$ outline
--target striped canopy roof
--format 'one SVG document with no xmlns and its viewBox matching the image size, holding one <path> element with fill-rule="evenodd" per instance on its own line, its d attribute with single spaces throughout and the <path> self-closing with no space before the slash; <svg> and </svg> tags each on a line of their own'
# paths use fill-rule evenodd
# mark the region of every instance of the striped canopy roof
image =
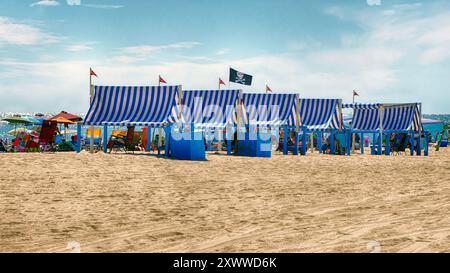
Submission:
<svg viewBox="0 0 450 273">
<path fill-rule="evenodd" d="M 402 131 L 411 130 L 418 131 L 421 126 L 420 113 L 417 103 L 412 103 L 410 104 L 372 104 L 367 107 L 360 107 L 360 105 L 355 104 L 354 108 L 350 107 L 354 109 L 352 124 L 352 129 L 362 131 L 376 131 L 380 130 L 391 131 Z M 381 115 L 383 116 L 382 123 L 380 123 L 381 119 Z"/>
<path fill-rule="evenodd" d="M 242 117 L 244 124 L 272 126 L 291 125 L 295 125 L 295 109 L 294 105 L 296 104 L 297 94 L 282 94 L 250 93 L 244 93 L 242 99 L 243 103 L 242 106 Z"/>
<path fill-rule="evenodd" d="M 174 117 L 174 120 L 188 123 L 192 122 L 198 127 L 221 128 L 225 127 L 228 124 L 234 124 L 234 114 L 237 100 L 239 96 L 239 90 L 182 90 L 182 105 L 181 114 L 177 113 Z"/>
<path fill-rule="evenodd" d="M 340 107 L 341 100 L 337 99 L 299 99 L 299 107 L 300 125 L 305 126 L 310 130 L 319 130 L 338 129 L 342 129 L 342 115 Z"/>
<path fill-rule="evenodd" d="M 175 109 L 177 93 L 181 86 L 165 86 L 161 87 L 149 86 L 94 86 L 94 96 L 88 112 L 85 119 L 84 124 L 89 125 L 100 125 L 104 124 L 111 125 L 131 125 L 157 127 L 162 126 L 168 121 L 168 118 Z"/>
<path fill-rule="evenodd" d="M 363 109 L 377 109 L 381 107 L 381 104 L 377 103 L 370 104 L 354 103 L 356 104 L 349 103 L 345 104 L 344 102 L 342 105 L 342 108 L 346 108 Z"/>
</svg>

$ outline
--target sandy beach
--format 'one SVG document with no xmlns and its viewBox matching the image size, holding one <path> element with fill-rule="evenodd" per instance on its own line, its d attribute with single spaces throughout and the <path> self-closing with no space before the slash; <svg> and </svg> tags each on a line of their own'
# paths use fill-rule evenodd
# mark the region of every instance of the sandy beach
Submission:
<svg viewBox="0 0 450 273">
<path fill-rule="evenodd" d="M 373 245 L 382 252 L 450 252 L 450 149 L 444 149 L 437 153 L 432 150 L 429 157 L 354 155 L 350 157 L 309 154 L 305 157 L 275 155 L 269 159 L 208 154 L 206 162 L 179 161 L 138 154 L 90 154 L 86 153 L 26 154 L 1 154 L 0 193 L 0 252 L 70 252 L 66 245 L 74 240 L 81 245 L 81 252 L 370 252 Z"/>
</svg>

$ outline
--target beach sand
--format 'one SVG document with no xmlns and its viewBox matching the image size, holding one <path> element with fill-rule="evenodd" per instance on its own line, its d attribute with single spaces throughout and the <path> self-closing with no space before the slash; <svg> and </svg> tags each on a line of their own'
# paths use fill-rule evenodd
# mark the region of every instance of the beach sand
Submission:
<svg viewBox="0 0 450 273">
<path fill-rule="evenodd" d="M 208 154 L 206 162 L 177 161 L 139 154 L 90 154 L 86 153 L 0 154 L 0 252 L 69 252 L 68 243 L 74 241 L 79 242 L 81 252 L 369 252 L 374 249 L 383 252 L 450 252 L 450 149 L 444 149 L 437 153 L 430 151 L 430 157 L 353 155 L 349 157 L 312 154 L 307 156 L 275 155 L 271 159 L 238 157 Z"/>
</svg>

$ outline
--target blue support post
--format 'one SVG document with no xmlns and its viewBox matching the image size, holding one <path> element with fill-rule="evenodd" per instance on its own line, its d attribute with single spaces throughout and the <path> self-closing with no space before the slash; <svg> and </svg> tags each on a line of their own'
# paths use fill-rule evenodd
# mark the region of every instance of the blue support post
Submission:
<svg viewBox="0 0 450 273">
<path fill-rule="evenodd" d="M 361 154 L 364 154 L 364 143 L 365 145 L 364 140 L 364 135 L 362 132 L 360 135 L 360 148 Z"/>
<path fill-rule="evenodd" d="M 382 141 L 383 137 L 382 133 L 379 133 L 378 136 L 378 149 L 377 153 L 378 155 L 382 155 Z"/>
<path fill-rule="evenodd" d="M 416 155 L 419 156 L 421 155 L 421 133 L 420 131 L 417 144 L 417 148 Z"/>
<path fill-rule="evenodd" d="M 334 133 L 333 129 L 330 133 L 329 141 L 330 143 L 329 142 L 330 148 L 330 154 L 335 155 L 335 148 Z"/>
<path fill-rule="evenodd" d="M 303 132 L 302 137 L 301 154 L 302 155 L 306 155 L 306 149 L 307 133 L 308 131 L 305 125 L 302 129 Z"/>
<path fill-rule="evenodd" d="M 390 141 L 391 135 L 389 132 L 387 135 L 386 133 L 385 139 L 386 137 L 385 146 L 385 155 L 388 155 L 386 156 L 390 155 Z"/>
<path fill-rule="evenodd" d="M 425 143 L 424 152 L 424 156 L 428 156 L 429 154 L 428 150 L 429 142 L 429 133 L 427 132 L 425 132 Z"/>
<path fill-rule="evenodd" d="M 81 149 L 81 123 L 77 123 L 77 135 L 76 148 L 76 152 L 79 153 L 80 153 Z"/>
<path fill-rule="evenodd" d="M 320 130 L 317 134 L 317 146 L 319 153 L 323 153 L 323 148 L 322 137 L 322 133 Z"/>
<path fill-rule="evenodd" d="M 410 147 L 410 155 L 413 156 L 414 156 L 414 151 L 415 147 L 414 142 L 414 132 L 411 132 Z"/>
<path fill-rule="evenodd" d="M 159 143 L 159 141 L 156 142 L 157 150 L 158 155 L 162 154 L 161 153 Z M 158 133 L 158 138 L 162 138 L 161 137 Z"/>
<path fill-rule="evenodd" d="M 191 140 L 195 140 L 195 125 L 194 123 L 190 123 L 190 138 Z"/>
<path fill-rule="evenodd" d="M 104 124 L 103 129 L 103 152 L 106 153 L 107 153 L 108 136 L 108 128 L 107 124 Z"/>
<path fill-rule="evenodd" d="M 375 155 L 375 151 L 376 139 L 376 133 L 373 133 L 372 136 L 372 142 L 371 151 L 371 155 Z"/>
<path fill-rule="evenodd" d="M 283 145 L 283 154 L 286 155 L 288 154 L 287 139 L 288 141 L 288 128 L 286 127 L 283 128 L 284 132 Z"/>
<path fill-rule="evenodd" d="M 227 155 L 231 155 L 232 145 L 231 147 L 232 136 L 231 138 L 232 134 L 230 128 L 227 128 L 226 132 L 227 146 Z"/>
<path fill-rule="evenodd" d="M 298 141 L 299 135 L 298 131 L 295 131 L 294 134 L 294 144 L 295 146 L 293 151 L 293 155 L 298 155 Z"/>
<path fill-rule="evenodd" d="M 151 127 L 147 127 L 147 136 L 146 147 L 146 151 L 149 152 L 151 151 Z"/>
<path fill-rule="evenodd" d="M 165 155 L 164 155 L 166 158 L 169 157 L 169 153 L 170 137 L 170 128 L 171 127 L 167 126 L 165 128 L 164 126 L 165 138 Z"/>
<path fill-rule="evenodd" d="M 207 151 L 212 151 L 212 147 L 211 134 L 211 129 L 207 129 L 206 131 L 205 129 L 205 137 L 207 138 L 207 142 L 208 146 Z"/>
<path fill-rule="evenodd" d="M 346 141 L 347 145 L 346 150 L 346 155 L 350 156 L 351 154 L 351 145 L 352 147 L 351 143 L 352 133 L 350 130 L 347 132 L 346 133 Z"/>
</svg>

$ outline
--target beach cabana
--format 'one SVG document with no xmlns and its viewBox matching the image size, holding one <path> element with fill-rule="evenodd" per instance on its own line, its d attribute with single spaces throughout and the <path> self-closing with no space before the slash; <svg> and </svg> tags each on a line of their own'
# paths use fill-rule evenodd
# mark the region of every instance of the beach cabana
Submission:
<svg viewBox="0 0 450 273">
<path fill-rule="evenodd" d="M 417 147 L 417 155 L 421 154 L 421 146 L 420 142 L 422 133 L 425 133 L 426 144 L 424 153 L 428 156 L 428 133 L 423 131 L 421 116 L 421 103 L 389 104 L 358 104 L 343 104 L 343 108 L 349 108 L 353 109 L 353 118 L 350 127 L 351 133 L 357 134 L 361 134 L 361 140 L 364 140 L 364 134 L 372 134 L 373 139 L 371 153 L 382 154 L 382 148 L 383 138 L 385 138 L 385 154 L 390 155 L 390 139 L 392 134 L 406 134 L 410 135 L 411 155 L 414 155 L 414 147 Z M 361 153 L 364 153 L 364 145 L 361 145 Z M 415 141 L 415 134 L 418 134 L 418 141 Z"/>
<path fill-rule="evenodd" d="M 298 126 L 295 108 L 298 98 L 298 94 L 260 93 L 244 93 L 241 98 L 242 102 L 241 118 L 244 131 L 244 134 L 239 134 L 237 142 L 237 155 L 260 157 L 271 157 L 271 130 L 275 128 L 295 128 L 298 133 Z M 294 154 L 298 154 L 298 146 L 295 142 Z M 287 143 L 287 134 L 285 131 L 285 135 L 284 143 Z"/>
<path fill-rule="evenodd" d="M 139 126 L 153 128 L 163 128 L 167 136 L 170 134 L 169 119 L 176 107 L 176 99 L 182 86 L 94 86 L 94 94 L 87 114 L 84 121 L 83 125 L 90 125 L 103 126 L 103 148 L 105 152 L 107 148 L 108 126 Z M 151 137 L 147 135 L 147 151 L 149 151 Z M 79 153 L 80 147 L 80 138 L 77 138 L 77 150 Z M 78 135 L 81 136 L 81 123 L 78 123 Z M 166 140 L 165 151 L 167 157 L 169 144 Z M 151 130 L 147 130 L 149 135 Z"/>
<path fill-rule="evenodd" d="M 336 134 L 343 132 L 342 107 L 342 101 L 339 99 L 321 99 L 299 98 L 298 107 L 297 109 L 302 133 L 301 152 L 302 155 L 306 154 L 306 149 L 307 135 L 311 134 L 311 147 L 313 150 L 313 143 L 312 138 L 315 133 L 317 136 L 317 147 L 320 153 L 323 148 L 322 137 L 324 133 L 329 134 L 329 147 L 331 155 L 335 153 L 335 147 L 334 143 Z"/>
<path fill-rule="evenodd" d="M 178 159 L 197 160 L 205 160 L 205 139 L 207 133 L 210 137 L 212 133 L 215 133 L 220 143 L 225 137 L 227 141 L 227 153 L 231 154 L 231 131 L 235 123 L 235 116 L 234 114 L 239 95 L 240 90 L 182 90 L 180 97 L 180 107 L 176 108 L 177 112 L 173 117 L 174 122 L 173 133 L 171 139 L 171 156 Z M 227 136 L 223 136 L 223 130 L 226 130 Z"/>
</svg>

